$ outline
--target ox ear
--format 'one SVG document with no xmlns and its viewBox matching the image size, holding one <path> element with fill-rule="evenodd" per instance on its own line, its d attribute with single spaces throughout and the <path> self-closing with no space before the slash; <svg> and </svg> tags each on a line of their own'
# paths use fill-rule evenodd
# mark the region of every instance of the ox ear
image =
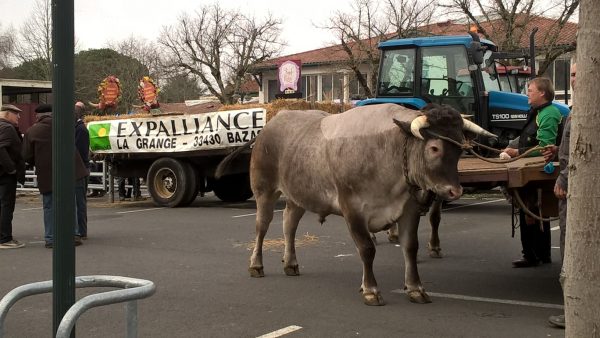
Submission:
<svg viewBox="0 0 600 338">
<path fill-rule="evenodd" d="M 411 122 L 401 121 L 394 118 L 393 120 L 395 124 L 401 128 L 407 135 L 412 135 L 411 128 Z"/>
</svg>

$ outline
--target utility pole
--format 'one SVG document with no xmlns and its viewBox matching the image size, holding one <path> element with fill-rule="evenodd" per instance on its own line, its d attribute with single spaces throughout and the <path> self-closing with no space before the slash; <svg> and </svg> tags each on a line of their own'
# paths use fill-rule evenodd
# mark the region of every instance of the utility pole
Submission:
<svg viewBox="0 0 600 338">
<path fill-rule="evenodd" d="M 75 226 L 74 157 L 74 74 L 73 68 L 74 60 L 74 0 L 52 0 L 52 62 L 53 76 L 52 171 L 53 184 L 52 189 L 52 202 L 54 233 L 53 264 L 53 336 L 55 336 L 61 321 L 65 314 L 74 303 L 75 299 L 75 261 L 74 230 Z M 73 329 L 71 337 L 76 337 Z"/>
</svg>

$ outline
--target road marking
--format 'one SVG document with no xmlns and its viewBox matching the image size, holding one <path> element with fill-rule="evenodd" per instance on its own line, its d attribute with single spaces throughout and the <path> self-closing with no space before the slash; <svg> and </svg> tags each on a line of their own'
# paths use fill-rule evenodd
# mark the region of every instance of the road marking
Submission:
<svg viewBox="0 0 600 338">
<path fill-rule="evenodd" d="M 36 244 L 45 243 L 45 241 L 32 241 L 28 242 L 28 244 Z"/>
<path fill-rule="evenodd" d="M 165 209 L 165 207 L 161 207 L 159 208 L 154 208 L 142 209 L 126 211 L 115 212 L 118 214 L 135 213 L 137 212 L 150 211 L 156 210 Z"/>
<path fill-rule="evenodd" d="M 334 258 L 345 257 L 350 257 L 355 255 L 353 254 L 339 254 L 335 256 L 334 257 Z"/>
<path fill-rule="evenodd" d="M 302 327 L 294 325 L 292 325 L 275 331 L 256 337 L 259 338 L 272 338 L 279 337 L 298 330 L 302 329 Z"/>
<path fill-rule="evenodd" d="M 458 206 L 444 209 L 442 210 L 445 211 L 452 210 L 461 208 L 473 206 L 478 205 L 493 203 L 503 201 L 507 201 L 504 199 L 496 199 L 498 200 L 494 200 L 482 202 L 465 205 Z"/>
<path fill-rule="evenodd" d="M 558 230 L 561 228 L 558 226 L 554 226 L 556 227 L 553 227 L 549 230 L 554 231 Z"/>
<path fill-rule="evenodd" d="M 237 218 L 250 216 L 254 216 L 258 213 L 250 213 L 252 214 L 247 214 L 232 216 L 232 218 Z M 274 212 L 281 212 L 285 209 L 281 209 L 279 210 L 274 210 Z"/>
<path fill-rule="evenodd" d="M 454 299 L 462 300 L 504 304 L 525 306 L 546 308 L 557 309 L 563 309 L 564 305 L 535 302 L 512 300 L 490 298 L 482 297 L 478 297 L 462 295 L 430 292 L 427 292 L 428 295 L 435 297 Z M 405 293 L 405 291 L 401 289 L 396 289 L 391 292 L 398 293 Z"/>
<path fill-rule="evenodd" d="M 21 209 L 23 211 L 38 210 L 40 210 L 44 208 L 42 207 L 37 207 L 33 208 L 29 208 Z"/>
</svg>

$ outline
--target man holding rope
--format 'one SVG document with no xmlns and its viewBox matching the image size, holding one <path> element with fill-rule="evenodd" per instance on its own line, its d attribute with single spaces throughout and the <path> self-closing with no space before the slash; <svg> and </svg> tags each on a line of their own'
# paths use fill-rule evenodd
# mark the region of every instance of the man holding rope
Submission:
<svg viewBox="0 0 600 338">
<path fill-rule="evenodd" d="M 536 146 L 544 147 L 556 144 L 559 126 L 562 117 L 558 109 L 551 104 L 555 94 L 551 79 L 538 77 L 530 81 L 528 88 L 528 102 L 531 106 L 526 123 L 520 134 L 517 148 L 508 147 L 502 151 L 511 157 L 515 157 Z M 548 221 L 542 222 L 542 226 L 538 225 L 535 219 L 525 214 L 524 210 L 519 210 L 519 220 L 523 257 L 512 262 L 514 268 L 531 267 L 536 266 L 540 263 L 551 263 L 550 246 L 551 248 L 550 225 Z M 535 203 L 525 202 L 533 213 L 538 213 Z M 542 156 L 541 152 L 537 150 L 530 153 L 529 156 Z M 528 195 L 535 195 L 533 191 Z"/>
</svg>

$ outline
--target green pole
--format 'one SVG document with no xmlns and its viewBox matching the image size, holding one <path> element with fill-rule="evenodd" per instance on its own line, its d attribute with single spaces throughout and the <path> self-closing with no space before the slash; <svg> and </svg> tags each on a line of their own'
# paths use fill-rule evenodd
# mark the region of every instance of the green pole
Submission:
<svg viewBox="0 0 600 338">
<path fill-rule="evenodd" d="M 74 57 L 74 0 L 52 0 L 52 47 L 53 91 L 53 135 L 52 139 L 53 197 L 54 246 L 53 253 L 53 336 L 55 336 L 59 325 L 66 312 L 74 304 L 75 296 L 75 262 L 74 229 L 75 225 L 74 160 L 75 143 L 74 138 L 74 73 L 73 69 Z"/>
</svg>

